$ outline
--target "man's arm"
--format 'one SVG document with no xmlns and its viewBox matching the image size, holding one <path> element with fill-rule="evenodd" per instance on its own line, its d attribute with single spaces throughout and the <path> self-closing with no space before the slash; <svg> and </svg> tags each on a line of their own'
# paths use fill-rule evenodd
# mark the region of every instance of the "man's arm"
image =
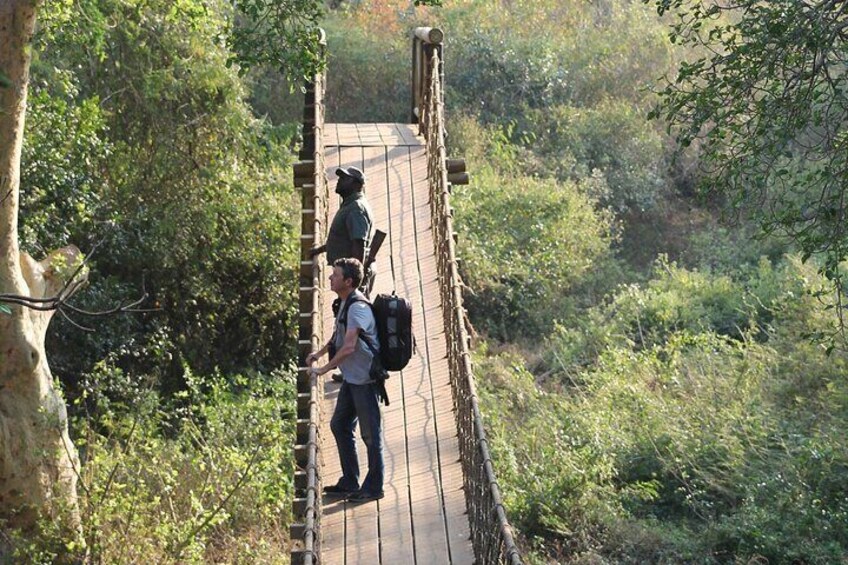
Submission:
<svg viewBox="0 0 848 565">
<path fill-rule="evenodd" d="M 338 367 L 343 360 L 354 353 L 361 329 L 357 327 L 352 327 L 345 332 L 343 346 L 337 351 L 335 356 L 331 359 L 323 367 L 310 369 L 318 375 L 322 375 Z"/>
<path fill-rule="evenodd" d="M 326 245 L 320 245 L 322 246 L 314 247 L 312 248 L 309 253 L 310 258 L 314 258 L 317 255 L 324 253 L 326 250 Z"/>
<path fill-rule="evenodd" d="M 372 221 L 369 213 L 364 209 L 360 208 L 351 211 L 346 217 L 346 226 L 351 242 L 349 256 L 358 260 L 364 265 L 366 258 L 365 250 L 366 246 L 365 241 L 369 239 L 372 227 Z"/>
</svg>

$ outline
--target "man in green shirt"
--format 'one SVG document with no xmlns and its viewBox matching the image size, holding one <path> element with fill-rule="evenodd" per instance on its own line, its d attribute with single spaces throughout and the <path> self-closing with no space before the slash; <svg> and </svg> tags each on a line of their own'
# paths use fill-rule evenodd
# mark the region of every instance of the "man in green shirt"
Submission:
<svg viewBox="0 0 848 565">
<path fill-rule="evenodd" d="M 373 231 L 373 213 L 369 204 L 362 191 L 365 183 L 364 173 L 357 167 L 351 166 L 344 168 L 339 168 L 335 171 L 338 177 L 335 192 L 342 197 L 342 202 L 330 226 L 326 244 L 312 249 L 311 257 L 326 252 L 328 265 L 332 265 L 338 259 L 348 257 L 355 258 L 365 265 L 367 254 Z M 373 275 L 365 273 L 369 284 L 373 284 Z"/>
</svg>

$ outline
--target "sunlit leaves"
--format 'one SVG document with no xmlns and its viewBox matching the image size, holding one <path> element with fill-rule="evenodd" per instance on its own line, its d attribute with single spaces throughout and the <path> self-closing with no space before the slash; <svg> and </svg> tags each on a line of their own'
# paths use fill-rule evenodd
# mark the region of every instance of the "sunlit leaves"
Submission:
<svg viewBox="0 0 848 565">
<path fill-rule="evenodd" d="M 498 477 L 513 522 L 551 562 L 566 562 L 586 552 L 613 562 L 692 562 L 707 554 L 739 561 L 754 556 L 779 562 L 788 556 L 804 562 L 838 562 L 848 546 L 848 506 L 844 487 L 848 474 L 848 444 L 844 436 L 848 387 L 844 377 L 848 356 L 836 350 L 828 358 L 823 347 L 802 340 L 802 332 L 827 328 L 833 319 L 810 292 L 822 281 L 812 268 L 791 257 L 777 267 L 765 260 L 743 281 L 660 262 L 650 284 L 623 286 L 605 302 L 558 327 L 548 342 L 549 365 L 532 375 L 526 368 L 536 366 L 507 351 L 480 351 L 474 362 Z"/>
<path fill-rule="evenodd" d="M 324 55 L 321 49 L 318 24 L 324 10 L 323 3 L 316 0 L 232 0 L 236 12 L 234 21 L 226 39 L 233 52 L 228 64 L 238 63 L 243 74 L 251 67 L 263 64 L 279 69 L 293 80 L 311 77 L 324 63 Z"/>
<path fill-rule="evenodd" d="M 848 157 L 843 142 L 848 124 L 848 45 L 844 28 L 844 2 L 799 2 L 792 0 L 765 2 L 747 0 L 730 4 L 682 0 L 644 0 L 655 5 L 659 13 L 672 12 L 671 34 L 675 41 L 692 50 L 694 57 L 681 65 L 675 78 L 660 93 L 663 100 L 651 115 L 667 120 L 682 147 L 697 143 L 702 153 L 709 193 L 724 195 L 732 205 L 742 208 L 758 220 L 764 233 L 777 232 L 790 236 L 806 256 L 822 255 L 825 274 L 842 287 L 841 262 L 848 258 L 845 196 L 848 191 Z"/>
<path fill-rule="evenodd" d="M 227 64 L 238 64 L 241 75 L 256 65 L 266 65 L 279 70 L 293 82 L 310 78 L 319 70 L 323 68 L 326 62 L 321 40 L 319 25 L 325 10 L 325 3 L 319 0 L 230 0 L 235 12 L 232 24 L 226 36 L 227 42 L 233 52 Z M 442 4 L 442 0 L 415 0 L 414 6 L 438 6 Z"/>
</svg>

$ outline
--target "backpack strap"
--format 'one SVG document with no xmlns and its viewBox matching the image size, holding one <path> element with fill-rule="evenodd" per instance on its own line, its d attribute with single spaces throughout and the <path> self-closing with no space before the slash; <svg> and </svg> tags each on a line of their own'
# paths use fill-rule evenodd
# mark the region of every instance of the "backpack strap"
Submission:
<svg viewBox="0 0 848 565">
<path fill-rule="evenodd" d="M 346 300 L 342 308 L 339 318 L 339 322 L 346 328 L 348 311 L 351 305 L 358 302 L 368 304 L 370 308 L 370 302 L 366 299 L 357 297 L 355 290 Z M 380 356 L 376 349 L 376 348 L 366 336 L 365 332 L 361 330 L 359 337 L 366 345 L 374 357 Z M 376 317 L 375 319 L 375 325 L 376 323 Z"/>
</svg>

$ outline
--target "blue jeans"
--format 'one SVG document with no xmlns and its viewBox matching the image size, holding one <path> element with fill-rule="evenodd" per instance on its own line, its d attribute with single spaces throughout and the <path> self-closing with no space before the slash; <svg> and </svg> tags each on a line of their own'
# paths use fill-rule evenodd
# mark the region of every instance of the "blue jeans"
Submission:
<svg viewBox="0 0 848 565">
<path fill-rule="evenodd" d="M 382 447 L 381 418 L 378 395 L 372 384 L 356 385 L 344 381 L 340 389 L 330 426 L 336 441 L 343 475 L 338 485 L 348 489 L 359 489 L 359 464 L 354 433 L 358 420 L 360 424 L 361 436 L 367 446 L 368 472 L 361 486 L 361 490 L 370 493 L 383 493 L 384 467 Z"/>
</svg>

